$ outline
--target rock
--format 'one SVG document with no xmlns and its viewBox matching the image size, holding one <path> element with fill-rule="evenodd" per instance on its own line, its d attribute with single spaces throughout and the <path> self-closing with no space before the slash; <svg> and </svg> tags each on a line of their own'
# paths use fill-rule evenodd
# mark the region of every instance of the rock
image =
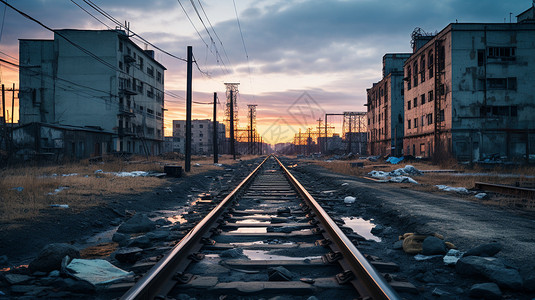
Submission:
<svg viewBox="0 0 535 300">
<path fill-rule="evenodd" d="M 392 247 L 395 250 L 402 250 L 403 248 L 403 240 L 399 240 L 395 242 Z"/>
<path fill-rule="evenodd" d="M 146 214 L 136 214 L 128 220 L 118 227 L 117 231 L 121 233 L 137 233 L 148 232 L 155 229 L 155 223 L 148 218 Z"/>
<path fill-rule="evenodd" d="M 422 250 L 422 244 L 424 240 L 427 236 L 426 235 L 410 234 L 404 234 L 403 245 L 403 250 L 408 254 L 416 254 L 421 252 Z"/>
<path fill-rule="evenodd" d="M 239 248 L 232 248 L 234 249 L 229 249 L 221 252 L 219 255 L 222 258 L 242 258 L 246 257 L 243 253 L 243 249 Z"/>
<path fill-rule="evenodd" d="M 530 271 L 525 273 L 523 277 L 524 279 L 524 285 L 525 289 L 532 292 L 535 291 L 535 269 L 531 269 Z"/>
<path fill-rule="evenodd" d="M 166 240 L 169 235 L 170 234 L 166 231 L 159 230 L 159 231 L 150 232 L 147 234 L 145 235 L 151 240 Z"/>
<path fill-rule="evenodd" d="M 181 225 L 180 223 L 176 223 L 170 228 L 168 229 L 172 231 L 177 231 L 181 230 Z"/>
<path fill-rule="evenodd" d="M 508 268 L 499 260 L 495 258 L 490 257 L 466 256 L 458 260 L 456 267 L 457 273 L 469 276 L 480 275 L 496 283 L 501 287 L 508 288 L 514 290 L 520 290 L 523 284 L 523 280 L 520 274 L 516 269 Z"/>
<path fill-rule="evenodd" d="M 115 259 L 119 261 L 119 262 L 128 263 L 135 263 L 140 258 L 143 251 L 141 248 L 136 247 L 133 247 L 129 248 L 122 248 L 115 252 Z"/>
<path fill-rule="evenodd" d="M 439 288 L 435 288 L 434 290 L 433 288 L 432 295 L 438 297 L 447 296 L 451 295 L 450 293 L 440 289 Z"/>
<path fill-rule="evenodd" d="M 67 278 L 63 280 L 62 288 L 65 290 L 73 292 L 88 294 L 93 293 L 97 290 L 96 289 L 94 285 L 84 280 L 75 280 L 71 278 Z"/>
<path fill-rule="evenodd" d="M 475 284 L 470 288 L 469 292 L 469 296 L 475 298 L 480 298 L 492 300 L 497 300 L 502 299 L 502 293 L 499 287 L 496 283 L 483 283 L 481 284 Z"/>
<path fill-rule="evenodd" d="M 288 207 L 281 207 L 283 208 L 278 208 L 277 211 L 277 215 L 282 216 L 289 216 L 291 212 L 291 209 Z"/>
<path fill-rule="evenodd" d="M 384 226 L 380 225 L 376 225 L 376 226 L 372 228 L 370 232 L 373 234 L 379 234 L 383 232 L 385 228 Z"/>
<path fill-rule="evenodd" d="M 481 200 L 486 199 L 488 199 L 489 198 L 487 194 L 485 193 L 476 193 L 478 194 L 474 195 L 474 197 Z"/>
<path fill-rule="evenodd" d="M 126 242 L 129 238 L 129 236 L 125 234 L 116 232 L 112 237 L 112 241 L 120 244 L 120 246 L 122 242 Z"/>
<path fill-rule="evenodd" d="M 121 219 L 119 218 L 115 218 L 114 220 L 110 221 L 110 225 L 113 226 L 117 226 L 121 224 Z"/>
<path fill-rule="evenodd" d="M 160 218 L 155 221 L 155 225 L 164 226 L 172 224 L 172 222 L 164 218 Z"/>
<path fill-rule="evenodd" d="M 40 292 L 46 289 L 48 289 L 47 287 L 43 287 L 34 285 L 15 285 L 11 286 L 11 292 L 14 294 L 28 294 L 38 292 Z"/>
<path fill-rule="evenodd" d="M 493 242 L 493 243 L 484 244 L 471 249 L 467 251 L 464 255 L 465 256 L 480 256 L 489 257 L 493 256 L 502 250 L 503 246 L 501 244 L 497 242 Z"/>
<path fill-rule="evenodd" d="M 153 244 L 150 240 L 146 235 L 135 238 L 128 243 L 128 247 L 137 247 L 145 249 L 145 248 L 149 248 L 153 246 Z"/>
<path fill-rule="evenodd" d="M 20 274 L 6 274 L 4 277 L 9 284 L 14 285 L 24 283 L 29 281 L 33 279 L 33 277 L 31 276 Z"/>
<path fill-rule="evenodd" d="M 53 243 L 55 244 L 50 244 L 44 247 L 38 255 L 38 257 L 32 261 L 29 265 L 29 271 L 34 272 L 38 271 L 49 272 L 55 270 L 59 270 L 61 266 L 62 259 L 66 256 L 73 258 L 80 258 L 80 253 L 77 248 L 71 245 L 62 243 Z"/>
<path fill-rule="evenodd" d="M 3 267 L 8 265 L 8 257 L 6 255 L 2 255 L 1 257 L 0 255 L 0 267 Z"/>
<path fill-rule="evenodd" d="M 425 255 L 433 255 L 444 254 L 447 252 L 446 247 L 444 241 L 438 238 L 433 236 L 428 236 L 430 237 L 425 238 L 422 244 L 422 254 Z"/>
<path fill-rule="evenodd" d="M 268 273 L 269 281 L 291 281 L 293 277 L 294 277 L 292 273 L 285 268 L 281 266 L 277 266 L 279 267 L 272 267 L 268 268 Z"/>
</svg>

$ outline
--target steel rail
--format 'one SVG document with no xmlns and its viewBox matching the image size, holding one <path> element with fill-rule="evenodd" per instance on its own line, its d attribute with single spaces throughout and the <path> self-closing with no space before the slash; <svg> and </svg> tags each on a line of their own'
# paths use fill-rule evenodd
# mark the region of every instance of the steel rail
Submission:
<svg viewBox="0 0 535 300">
<path fill-rule="evenodd" d="M 479 182 L 475 182 L 475 189 L 495 192 L 503 194 L 516 196 L 519 197 L 525 197 L 535 199 L 535 189 L 526 188 L 520 187 L 509 186 L 507 185 L 495 184 Z"/>
<path fill-rule="evenodd" d="M 387 282 L 383 276 L 372 266 L 318 203 L 287 169 L 278 158 L 274 156 L 276 160 L 298 192 L 308 204 L 311 209 L 315 212 L 316 216 L 325 227 L 325 231 L 329 234 L 333 241 L 338 247 L 343 255 L 344 259 L 348 262 L 352 272 L 363 285 L 355 286 L 360 294 L 361 298 L 370 297 L 375 300 L 382 299 L 402 299 Z"/>
<path fill-rule="evenodd" d="M 178 243 L 173 248 L 170 252 L 166 255 L 155 265 L 133 286 L 120 298 L 125 300 L 142 299 L 152 299 L 160 295 L 162 287 L 175 275 L 177 265 L 186 258 L 195 246 L 199 245 L 202 237 L 207 234 L 235 197 L 243 188 L 247 186 L 258 173 L 260 169 L 270 156 L 268 156 L 256 167 L 254 171 L 250 174 L 230 193 Z"/>
</svg>

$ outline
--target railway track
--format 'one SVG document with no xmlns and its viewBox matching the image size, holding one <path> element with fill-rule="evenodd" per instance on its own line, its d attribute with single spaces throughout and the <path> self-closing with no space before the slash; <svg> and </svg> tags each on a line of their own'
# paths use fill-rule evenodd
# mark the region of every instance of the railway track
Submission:
<svg viewBox="0 0 535 300">
<path fill-rule="evenodd" d="M 321 299 L 337 297 L 341 299 L 401 299 L 377 268 L 392 268 L 392 264 L 371 263 L 355 247 L 357 236 L 351 233 L 345 234 L 295 178 L 289 172 L 275 156 L 269 156 L 231 192 L 174 247 L 123 295 L 120 299 L 177 299 L 186 295 L 200 299 L 257 299 L 278 296 L 285 298 L 306 299 L 309 295 Z"/>
</svg>

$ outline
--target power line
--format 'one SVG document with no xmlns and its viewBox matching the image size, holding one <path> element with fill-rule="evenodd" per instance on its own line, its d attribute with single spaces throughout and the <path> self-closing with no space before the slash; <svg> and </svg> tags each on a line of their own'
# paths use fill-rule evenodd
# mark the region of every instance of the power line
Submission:
<svg viewBox="0 0 535 300">
<path fill-rule="evenodd" d="M 200 6 L 203 13 L 211 28 L 214 33 L 214 34 L 220 43 L 221 46 L 229 64 L 230 66 L 231 64 L 230 59 L 229 59 L 225 49 L 222 42 L 210 21 L 208 17 L 200 0 L 198 0 L 199 6 Z"/>
<path fill-rule="evenodd" d="M 110 27 L 99 19 L 88 11 L 73 0 L 70 1 L 73 3 L 89 15 L 102 24 L 109 29 L 111 29 Z"/>
<path fill-rule="evenodd" d="M 110 14 L 91 1 L 89 0 L 83 0 L 84 2 L 98 12 L 118 26 L 122 28 L 123 24 L 116 19 Z M 128 28 L 128 32 L 140 39 L 145 43 L 152 46 L 154 48 L 169 56 L 179 60 L 182 61 L 187 62 L 187 60 L 183 58 L 177 56 L 157 46 L 141 36 Z"/>
<path fill-rule="evenodd" d="M 3 34 L 3 30 L 5 21 L 6 12 L 7 8 L 7 4 L 6 6 L 5 4 L 4 9 L 2 21 L 2 24 L 0 30 L 0 42 Z"/>
<path fill-rule="evenodd" d="M 215 52 L 216 62 L 219 64 L 221 62 L 226 70 L 227 73 L 229 73 L 228 69 L 227 69 L 225 64 L 218 50 L 214 40 L 208 29 L 205 24 L 195 4 L 194 0 L 190 0 L 190 2 L 194 9 L 199 19 L 210 39 L 211 43 L 212 46 L 213 44 L 216 54 Z"/>
</svg>

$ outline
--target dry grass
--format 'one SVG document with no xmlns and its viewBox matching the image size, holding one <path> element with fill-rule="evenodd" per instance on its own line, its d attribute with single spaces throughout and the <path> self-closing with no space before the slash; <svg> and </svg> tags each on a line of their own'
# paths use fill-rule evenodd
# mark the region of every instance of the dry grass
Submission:
<svg viewBox="0 0 535 300">
<path fill-rule="evenodd" d="M 416 176 L 412 177 L 420 184 L 416 185 L 407 183 L 403 184 L 391 183 L 384 184 L 392 184 L 404 188 L 447 195 L 451 195 L 453 192 L 445 192 L 438 189 L 435 185 L 447 185 L 453 187 L 464 187 L 468 189 L 474 188 L 476 182 L 481 182 L 497 184 L 514 185 L 524 187 L 535 188 L 535 179 L 525 177 L 528 176 L 535 176 L 535 167 L 531 166 L 523 166 L 513 169 L 507 169 L 499 168 L 488 169 L 478 166 L 470 168 L 466 166 L 457 164 L 453 159 L 437 165 L 427 162 L 401 162 L 398 166 L 383 162 L 373 162 L 361 160 L 343 161 L 330 161 L 332 162 L 310 160 L 309 162 L 322 166 L 334 172 L 355 176 L 364 176 L 373 170 L 378 170 L 388 172 L 403 167 L 407 164 L 412 165 L 420 170 L 454 170 L 460 173 L 470 173 L 465 176 L 457 176 L 450 173 L 426 173 L 421 176 Z M 483 203 L 488 204 L 504 206 L 527 207 L 533 206 L 533 200 L 525 199 L 520 199 L 513 197 L 495 195 L 489 200 L 482 201 Z M 472 201 L 481 201 L 471 195 L 458 195 Z M 357 162 L 364 163 L 364 167 L 352 167 L 351 164 Z M 498 176 L 501 174 L 514 174 L 514 177 L 508 177 Z M 468 175 L 472 173 L 476 173 L 473 175 Z"/>
<path fill-rule="evenodd" d="M 129 162 L 118 159 L 111 159 L 103 162 L 92 164 L 87 160 L 75 163 L 67 163 L 59 165 L 41 166 L 20 166 L 0 170 L 0 222 L 5 223 L 18 219 L 32 220 L 40 217 L 42 213 L 49 209 L 62 209 L 49 207 L 55 204 L 68 205 L 70 209 L 76 212 L 101 205 L 103 196 L 136 194 L 144 192 L 166 184 L 167 180 L 154 177 L 118 177 L 112 174 L 94 173 L 97 169 L 105 172 L 140 171 L 148 171 L 163 172 L 163 166 L 167 164 L 183 165 L 183 161 L 169 160 L 163 160 L 157 157 L 146 159 L 142 157 L 137 157 Z M 186 177 L 217 169 L 222 169 L 222 167 L 214 165 L 212 158 L 194 157 L 190 174 L 185 175 Z M 228 164 L 236 163 L 229 157 L 222 157 L 219 163 Z M 55 194 L 48 194 L 61 187 L 68 187 Z M 79 175 L 62 176 L 75 173 Z M 12 188 L 24 188 L 20 191 Z M 196 162 L 200 166 L 195 166 Z"/>
</svg>

